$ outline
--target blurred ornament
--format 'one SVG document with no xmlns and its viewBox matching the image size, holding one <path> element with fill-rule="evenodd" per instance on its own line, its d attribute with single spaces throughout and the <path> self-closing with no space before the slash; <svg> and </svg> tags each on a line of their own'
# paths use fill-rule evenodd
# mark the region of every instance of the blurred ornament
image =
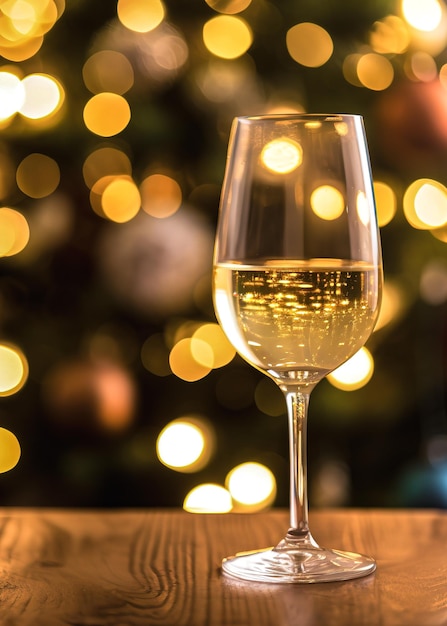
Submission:
<svg viewBox="0 0 447 626">
<path fill-rule="evenodd" d="M 199 65 L 190 73 L 190 77 L 188 94 L 200 108 L 207 110 L 211 107 L 221 108 L 225 113 L 225 120 L 231 119 L 232 116 L 240 115 L 242 111 L 247 113 L 251 110 L 263 110 L 265 106 L 265 94 L 254 63 L 248 54 L 234 60 L 228 60 L 213 58 L 204 63 Z M 228 131 L 225 127 L 225 136 Z"/>
<path fill-rule="evenodd" d="M 120 433 L 133 422 L 136 392 L 134 382 L 129 374 L 121 365 L 110 362 L 95 363 L 88 360 L 78 359 L 59 364 L 45 379 L 43 387 L 44 400 L 52 417 L 61 430 L 65 430 L 71 434 L 76 433 L 93 436 Z"/>
<path fill-rule="evenodd" d="M 198 213 L 184 207 L 168 218 L 159 219 L 140 212 L 136 218 L 125 224 L 112 226 L 105 230 L 99 249 L 99 262 L 106 284 L 112 293 L 128 308 L 151 318 L 158 318 L 170 315 L 184 313 L 192 308 L 194 301 L 194 288 L 203 276 L 210 271 L 212 260 L 213 234 L 209 225 Z"/>
<path fill-rule="evenodd" d="M 447 91 L 439 80 L 428 82 L 401 82 L 379 96 L 377 101 L 375 114 L 377 143 L 382 156 L 392 168 L 405 173 L 415 173 L 419 176 L 437 172 L 440 168 L 445 169 L 445 160 L 447 156 Z"/>
<path fill-rule="evenodd" d="M 135 73 L 134 89 L 148 90 L 149 85 L 151 90 L 160 87 L 166 82 L 170 83 L 177 78 L 179 73 L 188 60 L 189 53 L 187 44 L 181 33 L 173 26 L 165 22 L 161 23 L 155 30 L 144 33 L 138 33 L 128 29 L 117 21 L 108 23 L 104 29 L 100 31 L 93 44 L 93 52 L 104 50 L 111 50 L 123 54 L 130 62 Z"/>
</svg>

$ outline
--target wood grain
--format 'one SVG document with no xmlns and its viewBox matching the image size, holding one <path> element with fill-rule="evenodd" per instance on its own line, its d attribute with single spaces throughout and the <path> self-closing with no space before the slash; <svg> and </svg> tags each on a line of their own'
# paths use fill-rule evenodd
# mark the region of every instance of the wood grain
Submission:
<svg viewBox="0 0 447 626">
<path fill-rule="evenodd" d="M 271 585 L 238 582 L 220 575 L 221 558 L 239 551 L 274 545 L 285 533 L 288 523 L 287 512 L 277 510 L 255 515 L 215 515 L 195 516 L 179 511 L 83 511 L 19 510 L 2 509 L 0 513 L 0 622 L 2 626 L 108 625 L 113 626 L 154 625 L 183 626 L 437 626 L 447 625 L 447 513 L 434 511 L 332 511 L 311 513 L 311 527 L 316 538 L 323 545 L 368 553 L 377 558 L 378 571 L 371 576 L 349 582 L 303 585 Z"/>
</svg>

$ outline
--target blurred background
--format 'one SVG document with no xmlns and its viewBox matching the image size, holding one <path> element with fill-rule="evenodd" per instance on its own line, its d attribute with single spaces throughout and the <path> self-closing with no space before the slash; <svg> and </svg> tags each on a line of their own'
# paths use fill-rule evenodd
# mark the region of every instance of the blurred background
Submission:
<svg viewBox="0 0 447 626">
<path fill-rule="evenodd" d="M 247 511 L 288 504 L 288 444 L 284 400 L 274 383 L 236 357 L 216 324 L 211 297 L 212 249 L 230 125 L 234 116 L 278 112 L 342 112 L 363 114 L 369 142 L 385 264 L 385 292 L 380 322 L 365 349 L 316 388 L 311 399 L 309 429 L 310 506 L 447 506 L 446 330 L 447 310 L 447 8 L 442 0 L 324 0 L 109 0 L 93 4 L 85 0 L 1 0 L 0 7 L 0 497 L 1 505 L 126 507 L 183 506 L 188 510 Z"/>
</svg>

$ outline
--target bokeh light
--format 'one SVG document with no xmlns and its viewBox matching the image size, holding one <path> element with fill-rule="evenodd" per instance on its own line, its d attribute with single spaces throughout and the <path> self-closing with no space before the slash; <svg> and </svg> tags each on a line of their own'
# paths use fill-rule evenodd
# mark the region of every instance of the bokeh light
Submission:
<svg viewBox="0 0 447 626">
<path fill-rule="evenodd" d="M 85 63 L 82 70 L 84 82 L 87 88 L 94 94 L 106 92 L 122 95 L 131 89 L 134 83 L 134 71 L 131 63 L 127 57 L 120 52 L 113 50 L 102 50 L 90 56 Z"/>
<path fill-rule="evenodd" d="M 422 230 L 428 230 L 440 227 L 447 223 L 447 188 L 441 183 L 433 179 L 428 179 L 424 178 L 415 180 L 409 185 L 404 194 L 403 201 L 403 208 L 405 217 L 412 227 Z"/>
<path fill-rule="evenodd" d="M 313 212 L 322 219 L 327 220 L 334 220 L 340 217 L 345 210 L 345 200 L 343 194 L 336 188 L 330 185 L 322 185 L 314 190 L 311 195 L 310 201 Z"/>
<path fill-rule="evenodd" d="M 345 391 L 355 391 L 365 386 L 372 378 L 374 371 L 374 361 L 372 355 L 366 347 L 362 347 L 357 353 L 342 365 L 328 375 L 327 379 L 333 386 Z"/>
<path fill-rule="evenodd" d="M 349 127 L 347 123 L 342 121 L 335 121 L 334 123 L 334 127 L 338 135 L 342 137 L 346 137 L 348 135 L 349 131 Z"/>
<path fill-rule="evenodd" d="M 56 190 L 60 182 L 60 168 L 56 161 L 47 155 L 37 153 L 33 153 L 24 158 L 19 165 L 17 169 L 16 176 L 17 184 L 20 190 L 31 198 L 42 198 L 51 194 Z"/>
<path fill-rule="evenodd" d="M 119 177 L 113 179 L 105 188 L 101 196 L 101 205 L 104 215 L 112 221 L 119 223 L 123 223 L 129 221 L 135 217 L 140 209 L 141 205 L 141 197 L 137 186 L 133 180 L 123 177 Z"/>
<path fill-rule="evenodd" d="M 169 356 L 169 361 L 172 372 L 178 377 L 186 381 L 191 382 L 199 380 L 205 377 L 211 372 L 213 365 L 213 353 L 211 348 L 206 342 L 189 338 L 186 338 L 179 341 L 172 349 Z"/>
<path fill-rule="evenodd" d="M 65 96 L 64 91 L 61 85 L 54 77 L 44 74 L 32 74 L 24 77 L 21 82 L 24 89 L 24 102 L 20 107 L 19 112 L 25 117 L 34 120 L 42 119 L 55 114 L 59 110 L 63 103 Z"/>
<path fill-rule="evenodd" d="M 273 503 L 276 496 L 276 481 L 274 476 L 270 469 L 260 463 L 254 462 L 247 462 L 234 467 L 228 474 L 226 478 L 225 484 L 233 499 L 234 503 L 234 510 L 248 512 L 258 511 L 264 509 Z"/>
<path fill-rule="evenodd" d="M 139 33 L 146 33 L 154 29 L 163 21 L 165 14 L 165 9 L 161 0 L 118 0 L 117 7 L 117 14 L 120 21 L 126 28 Z"/>
<path fill-rule="evenodd" d="M 35 36 L 37 37 L 28 38 L 21 41 L 15 42 L 11 45 L 0 44 L 0 51 L 2 56 L 9 61 L 17 62 L 21 62 L 29 59 L 39 52 L 43 43 L 43 36 Z"/>
<path fill-rule="evenodd" d="M 316 24 L 307 22 L 296 24 L 296 25 L 289 29 L 286 36 L 286 43 L 289 54 L 297 63 L 307 67 L 318 67 L 323 65 L 331 58 L 333 51 L 333 42 L 331 37 L 327 31 L 322 27 Z"/>
<path fill-rule="evenodd" d="M 212 348 L 208 342 L 193 336 L 190 341 L 190 348 L 191 354 L 196 363 L 206 368 L 212 369 L 214 365 L 214 354 Z"/>
<path fill-rule="evenodd" d="M 27 221 L 23 214 L 16 210 L 8 207 L 0 207 L 0 257 L 12 256 L 21 252 L 28 244 L 30 236 L 30 229 Z"/>
<path fill-rule="evenodd" d="M 302 147 L 296 142 L 287 138 L 279 138 L 271 141 L 264 146 L 261 153 L 261 161 L 267 169 L 275 173 L 282 174 L 286 174 L 291 172 L 301 165 L 302 161 Z"/>
<path fill-rule="evenodd" d="M 442 18 L 442 8 L 440 2 L 437 0 L 402 0 L 402 12 L 405 19 L 414 29 L 425 31 L 434 31 L 439 25 Z"/>
<path fill-rule="evenodd" d="M 28 34 L 33 27 L 35 18 L 35 11 L 31 3 L 23 1 L 21 2 L 4 2 L 2 8 L 5 15 L 9 18 L 11 26 L 13 26 L 17 33 L 23 34 Z"/>
<path fill-rule="evenodd" d="M 157 440 L 157 455 L 160 461 L 165 465 L 174 469 L 179 469 L 188 468 L 195 463 L 202 454 L 205 442 L 201 430 L 194 425 L 187 422 L 177 421 L 166 426 L 160 434 Z"/>
<path fill-rule="evenodd" d="M 204 468 L 210 460 L 214 446 L 214 437 L 209 425 L 203 419 L 195 417 L 182 417 L 171 422 L 164 427 L 158 436 L 156 444 L 157 457 L 164 466 L 180 472 L 196 472 Z"/>
<path fill-rule="evenodd" d="M 356 69 L 359 82 L 365 87 L 374 91 L 381 91 L 387 89 L 393 81 L 394 77 L 394 69 L 389 59 L 376 53 L 368 53 L 361 56 L 358 60 Z"/>
<path fill-rule="evenodd" d="M 104 137 L 110 137 L 118 134 L 126 128 L 130 121 L 131 117 L 131 113 L 129 105 L 126 99 L 122 96 L 118 94 L 107 92 L 103 92 L 93 96 L 86 104 L 83 112 L 83 116 L 86 127 L 94 134 Z"/>
<path fill-rule="evenodd" d="M 21 453 L 21 448 L 17 437 L 10 431 L 0 426 L 0 473 L 8 472 L 16 466 L 20 459 Z"/>
<path fill-rule="evenodd" d="M 194 349 L 194 341 L 204 342 L 211 349 L 212 357 L 212 368 L 218 368 L 223 367 L 232 361 L 236 354 L 235 350 L 228 340 L 226 336 L 219 325 L 214 323 L 208 323 L 200 326 L 192 335 L 192 343 Z"/>
<path fill-rule="evenodd" d="M 21 108 L 25 100 L 25 92 L 23 84 L 20 78 L 16 74 L 6 71 L 0 71 L 0 121 L 6 120 L 18 112 Z"/>
<path fill-rule="evenodd" d="M 29 59 L 39 51 L 43 43 L 45 35 L 50 31 L 65 9 L 65 0 L 54 1 L 50 0 L 43 2 L 39 0 L 23 0 L 19 2 L 2 2 L 2 19 L 0 23 L 0 54 L 5 58 L 12 61 L 19 62 Z"/>
<path fill-rule="evenodd" d="M 233 505 L 231 495 L 227 489 L 220 485 L 212 483 L 204 483 L 193 488 L 184 499 L 183 508 L 187 512 L 199 514 L 226 513 L 231 511 Z"/>
<path fill-rule="evenodd" d="M 164 218 L 173 214 L 180 208 L 182 201 L 182 192 L 179 184 L 172 177 L 162 174 L 153 174 L 146 177 L 142 182 L 140 186 L 140 190 L 142 201 L 142 208 L 148 214 L 158 218 Z"/>
<path fill-rule="evenodd" d="M 415 213 L 420 220 L 430 228 L 437 228 L 443 226 L 447 221 L 447 189 L 443 184 L 436 185 L 432 183 L 424 183 L 418 190 L 415 195 L 414 202 Z"/>
<path fill-rule="evenodd" d="M 25 384 L 27 380 L 29 371 L 27 359 L 21 350 L 16 346 L 3 343 L 0 346 L 0 397 L 10 396 L 18 392 Z"/>
<path fill-rule="evenodd" d="M 225 59 L 234 59 L 243 55 L 250 48 L 253 38 L 251 29 L 247 22 L 240 17 L 224 15 L 220 15 L 209 20 L 204 24 L 203 31 L 203 40 L 206 47 L 212 54 Z"/>
<path fill-rule="evenodd" d="M 376 21 L 373 25 L 370 35 L 370 44 L 374 51 L 381 54 L 403 54 L 408 48 L 411 42 L 411 38 L 409 30 L 403 19 L 395 15 L 389 15 L 384 18 Z"/>
</svg>

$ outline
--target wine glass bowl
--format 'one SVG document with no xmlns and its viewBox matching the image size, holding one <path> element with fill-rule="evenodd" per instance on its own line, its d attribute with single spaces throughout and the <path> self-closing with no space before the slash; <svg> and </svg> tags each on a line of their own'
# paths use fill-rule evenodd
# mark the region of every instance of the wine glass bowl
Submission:
<svg viewBox="0 0 447 626">
<path fill-rule="evenodd" d="M 274 380 L 284 393 L 289 421 L 290 451 L 290 529 L 275 548 L 227 558 L 222 565 L 224 573 L 243 579 L 272 582 L 312 582 L 349 579 L 368 574 L 375 569 L 375 560 L 357 554 L 321 548 L 312 537 L 308 523 L 306 441 L 307 411 L 311 391 L 320 380 L 355 354 L 365 343 L 372 332 L 379 311 L 382 275 L 380 239 L 376 219 L 370 163 L 362 117 L 354 115 L 274 115 L 236 118 L 231 131 L 215 244 L 213 291 L 215 310 L 220 325 L 238 353 L 250 364 Z"/>
</svg>

